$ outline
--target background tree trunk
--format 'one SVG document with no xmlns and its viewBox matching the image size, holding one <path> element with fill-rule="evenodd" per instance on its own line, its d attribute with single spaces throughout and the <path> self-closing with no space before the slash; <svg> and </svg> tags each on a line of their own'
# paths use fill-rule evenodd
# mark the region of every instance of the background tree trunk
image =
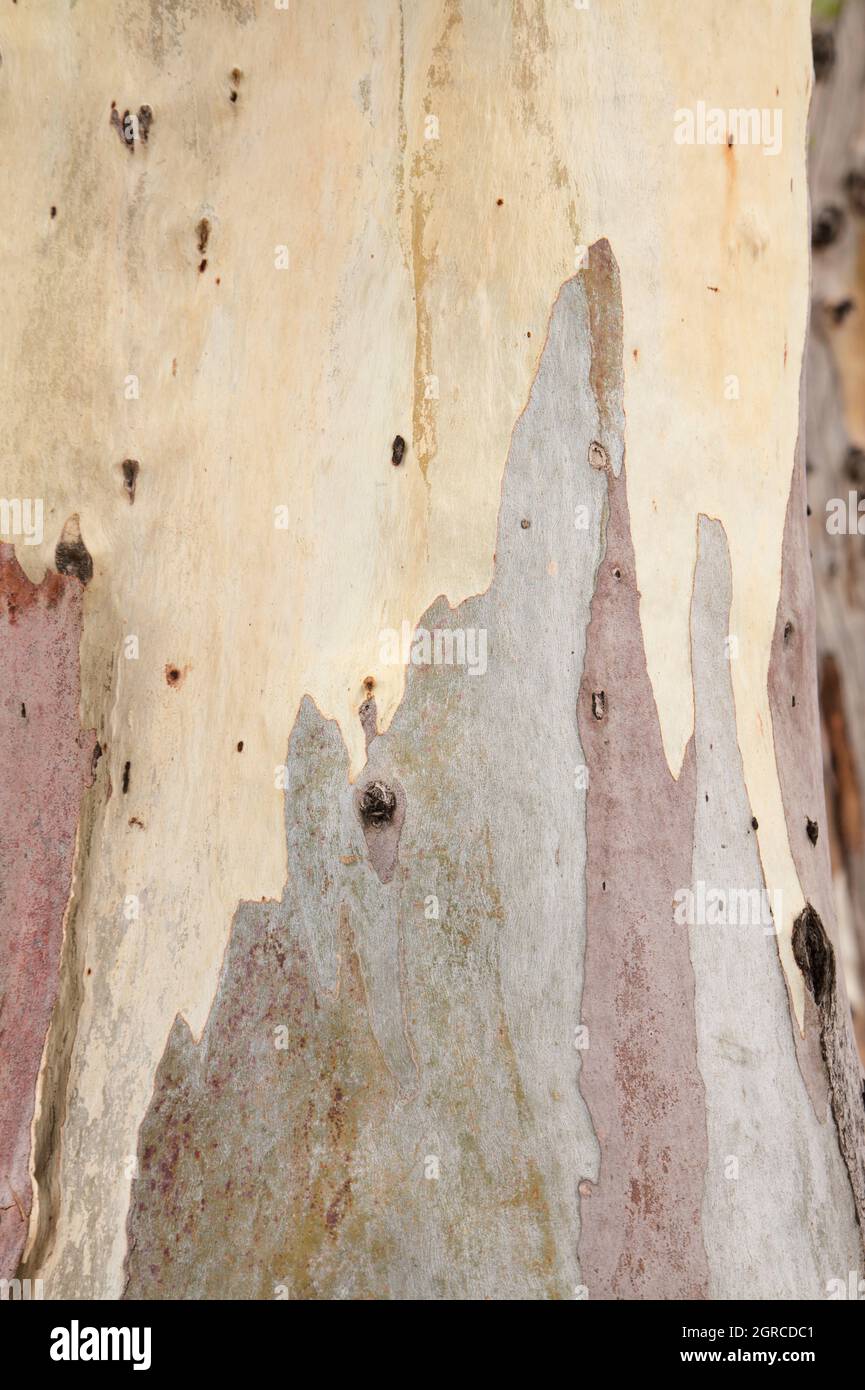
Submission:
<svg viewBox="0 0 865 1390">
<path fill-rule="evenodd" d="M 82 1 L 67 12 L 33 3 L 4 14 L 0 34 L 8 149 L 0 196 L 15 268 L 3 283 L 6 496 L 45 499 L 44 543 L 4 552 L 3 819 L 4 1047 L 19 1059 L 4 1081 L 3 1255 L 53 1297 L 436 1298 L 818 1297 L 861 1265 L 865 1110 L 837 949 L 823 796 L 800 426 L 800 381 L 808 305 L 808 214 L 804 155 L 811 45 L 807 4 L 685 7 L 456 0 L 128 5 L 116 12 Z M 702 103 L 783 111 L 782 147 L 675 142 L 676 112 Z M 775 918 L 743 925 L 676 921 L 685 894 L 759 895 L 767 888 Z"/>
<path fill-rule="evenodd" d="M 860 0 L 847 0 L 843 6 L 815 7 L 815 61 L 817 80 L 812 108 L 809 159 L 814 217 L 811 329 L 807 357 L 808 395 L 807 467 L 811 519 L 809 528 L 817 601 L 818 658 L 832 870 L 842 947 L 862 1052 L 865 1048 L 865 846 L 860 768 L 865 767 L 865 574 L 863 570 L 863 541 L 855 529 L 838 534 L 831 509 L 839 501 L 848 513 L 852 493 L 854 517 L 865 486 L 865 417 L 862 394 L 865 348 L 863 215 L 865 211 L 865 7 Z"/>
</svg>

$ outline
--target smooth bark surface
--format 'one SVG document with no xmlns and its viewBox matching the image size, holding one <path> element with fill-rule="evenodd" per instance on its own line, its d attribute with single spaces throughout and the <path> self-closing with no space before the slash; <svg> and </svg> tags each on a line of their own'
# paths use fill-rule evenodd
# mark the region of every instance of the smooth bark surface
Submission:
<svg viewBox="0 0 865 1390">
<path fill-rule="evenodd" d="M 52 885 L 24 922 L 9 896 L 0 901 L 5 956 L 41 913 L 53 951 L 27 947 L 43 1018 L 1 1100 L 14 1132 L 1 1206 L 5 1270 L 44 1279 L 47 1298 L 816 1298 L 860 1266 L 865 1110 L 839 967 L 824 801 L 799 413 L 809 285 L 805 133 L 811 81 L 808 5 L 593 4 L 586 10 L 548 0 L 368 0 L 361 4 L 133 3 L 116 12 L 82 0 L 70 9 L 19 5 L 0 25 L 10 161 L 0 175 L 0 207 L 16 256 L 2 294 L 7 431 L 3 495 L 45 499 L 45 539 L 4 562 L 2 774 L 21 818 L 0 820 L 0 865 L 19 863 L 19 827 L 32 818 L 35 871 Z M 782 111 L 780 144 L 676 142 L 676 112 L 704 103 Z M 33 669 L 57 683 L 36 739 L 18 710 Z M 56 806 L 46 768 L 63 768 L 64 801 Z M 14 642 L 26 620 L 33 649 L 23 667 Z M 56 662 L 37 645 L 58 626 Z"/>
</svg>

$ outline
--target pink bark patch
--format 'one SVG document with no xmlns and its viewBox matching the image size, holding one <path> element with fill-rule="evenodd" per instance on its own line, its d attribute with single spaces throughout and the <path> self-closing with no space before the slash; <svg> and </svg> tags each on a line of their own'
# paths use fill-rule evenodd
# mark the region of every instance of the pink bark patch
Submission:
<svg viewBox="0 0 865 1390">
<path fill-rule="evenodd" d="M 77 581 L 49 572 L 38 587 L 28 580 L 9 545 L 0 545 L 0 1057 L 0 1277 L 13 1277 L 23 1249 L 32 1199 L 29 1176 L 30 1130 L 42 1052 L 58 988 L 64 916 L 70 888 L 77 824 L 84 788 L 92 783 L 91 769 L 95 735 L 82 733 L 79 722 L 79 642 L 82 620 L 83 586 Z"/>
<path fill-rule="evenodd" d="M 579 726 L 589 772 L 587 803 L 587 942 L 582 1017 L 590 1036 L 581 1074 L 581 1089 L 592 1116 L 601 1149 L 600 1183 L 581 1203 L 580 1266 L 591 1297 L 611 1299 L 697 1299 L 707 1297 L 708 1269 L 700 1224 L 707 1155 L 704 1087 L 698 1068 L 693 975 L 687 927 L 673 924 L 673 895 L 691 882 L 695 785 L 693 742 L 689 744 L 678 782 L 674 782 L 667 765 L 645 659 L 623 474 L 609 480 L 610 517 L 606 550 L 594 596 L 579 707 Z"/>
</svg>

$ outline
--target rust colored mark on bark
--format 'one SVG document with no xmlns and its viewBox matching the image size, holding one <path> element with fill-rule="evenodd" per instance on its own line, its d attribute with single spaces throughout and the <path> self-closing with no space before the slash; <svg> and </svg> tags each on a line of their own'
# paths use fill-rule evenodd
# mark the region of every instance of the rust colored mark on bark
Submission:
<svg viewBox="0 0 865 1390">
<path fill-rule="evenodd" d="M 190 668 L 188 664 L 182 668 L 171 662 L 165 664 L 164 673 L 166 682 L 170 688 L 178 689 L 183 685 Z"/>
<path fill-rule="evenodd" d="M 32 1200 L 29 1177 L 30 1131 L 40 1059 L 57 991 L 64 916 L 70 887 L 77 825 L 83 790 L 92 783 L 96 736 L 82 733 L 79 724 L 79 654 L 83 593 L 80 584 L 50 572 L 39 586 L 32 584 L 20 568 L 11 547 L 0 545 L 0 886 L 0 1050 L 4 1060 L 0 1073 L 0 1277 L 12 1277 L 22 1252 Z"/>
<path fill-rule="evenodd" d="M 693 976 L 687 929 L 673 924 L 673 895 L 691 882 L 695 781 L 693 743 L 689 745 L 678 782 L 669 773 L 646 664 L 636 586 L 621 582 L 621 575 L 635 572 L 623 467 L 618 478 L 607 472 L 609 515 L 606 554 L 616 562 L 599 566 L 578 705 L 579 728 L 589 773 L 587 799 L 587 940 L 582 1015 L 590 1039 L 580 1082 L 601 1146 L 600 1177 L 590 1199 L 581 1203 L 580 1262 L 590 1298 L 702 1298 L 708 1293 L 708 1264 L 700 1227 L 707 1154 L 704 1087 L 698 1068 Z M 594 383 L 606 395 L 606 412 L 615 419 L 622 349 L 620 324 L 610 306 L 619 303 L 614 265 L 593 257 L 585 288 L 592 311 Z M 598 692 L 604 692 L 603 718 L 598 717 Z"/>
<path fill-rule="evenodd" d="M 0 612 L 0 616 L 5 616 L 13 627 L 38 602 L 44 607 L 52 609 L 57 606 L 66 584 L 60 575 L 52 572 L 47 573 L 40 587 L 33 585 L 15 559 L 13 547 L 0 543 Z"/>
</svg>

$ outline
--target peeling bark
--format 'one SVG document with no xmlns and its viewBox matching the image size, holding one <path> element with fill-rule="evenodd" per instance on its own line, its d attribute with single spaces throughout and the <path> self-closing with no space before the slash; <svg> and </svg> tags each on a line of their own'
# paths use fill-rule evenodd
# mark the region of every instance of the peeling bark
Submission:
<svg viewBox="0 0 865 1390">
<path fill-rule="evenodd" d="M 39 586 L 32 584 L 21 569 L 10 546 L 0 545 L 0 764 L 3 768 L 0 801 L 0 1098 L 0 1278 L 12 1279 L 23 1251 L 31 1209 L 30 1140 L 40 1062 L 58 990 L 63 922 L 71 886 L 77 827 L 84 790 L 90 784 L 95 740 L 80 728 L 78 652 L 82 621 L 82 591 L 79 582 L 48 574 Z"/>
<path fill-rule="evenodd" d="M 808 6 L 736 7 L 720 26 L 710 0 L 630 6 L 324 0 L 284 12 L 251 3 L 81 4 L 50 19 L 17 5 L 2 34 L 10 163 L 0 182 L 16 267 L 0 286 L 11 362 L 3 494 L 45 499 L 45 536 L 6 559 L 5 803 L 0 864 L 26 908 L 0 923 L 18 1012 L 22 969 L 39 995 L 9 1086 L 11 1208 L 3 1201 L 4 1256 L 54 1298 L 499 1299 L 817 1297 L 861 1261 L 862 1120 L 831 892 L 830 840 L 856 864 L 855 768 L 843 662 L 831 726 L 842 830 L 824 834 L 813 622 L 799 430 L 807 293 Z M 748 144 L 677 144 L 673 114 L 713 88 L 784 109 L 784 141 L 772 159 Z M 771 899 L 768 921 L 681 921 L 679 907 L 708 889 Z M 46 890 L 34 908 L 22 826 Z M 28 744 L 20 703 L 42 721 Z"/>
</svg>

